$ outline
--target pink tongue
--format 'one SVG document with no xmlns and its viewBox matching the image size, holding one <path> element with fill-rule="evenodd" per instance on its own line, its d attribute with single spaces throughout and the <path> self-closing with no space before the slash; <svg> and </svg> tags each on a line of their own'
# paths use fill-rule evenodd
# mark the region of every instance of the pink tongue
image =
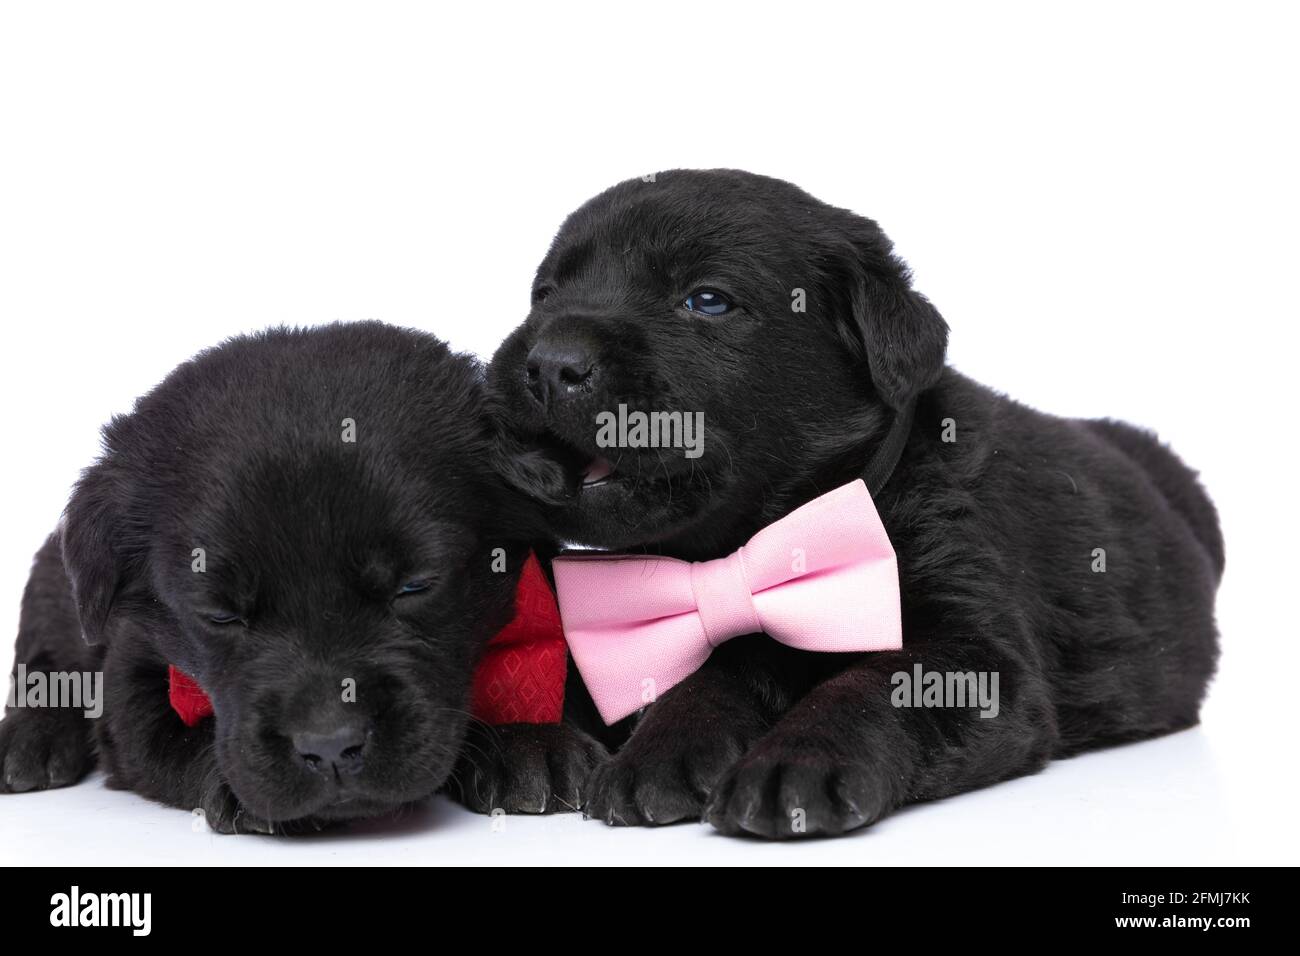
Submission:
<svg viewBox="0 0 1300 956">
<path fill-rule="evenodd" d="M 585 471 L 583 477 L 583 484 L 593 484 L 607 478 L 612 472 L 612 467 L 609 461 L 601 457 L 597 457 L 590 462 Z"/>
</svg>

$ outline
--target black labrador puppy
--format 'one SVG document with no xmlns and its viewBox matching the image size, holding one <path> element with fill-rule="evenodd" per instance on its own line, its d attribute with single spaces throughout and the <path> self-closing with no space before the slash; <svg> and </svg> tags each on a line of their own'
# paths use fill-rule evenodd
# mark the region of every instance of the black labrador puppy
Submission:
<svg viewBox="0 0 1300 956">
<path fill-rule="evenodd" d="M 952 795 L 1038 770 L 1053 758 L 1193 726 L 1218 654 L 1212 603 L 1225 560 L 1216 512 L 1193 473 L 1150 434 L 1119 422 L 1060 419 L 1025 407 L 944 366 L 948 325 L 920 293 L 876 222 L 817 200 L 787 182 L 736 171 L 676 171 L 619 184 L 570 215 L 535 275 L 532 312 L 500 348 L 489 367 L 489 385 L 517 445 L 514 481 L 546 503 L 554 541 L 704 560 L 726 556 L 764 526 L 826 491 L 864 477 L 899 557 L 904 645 L 902 651 L 851 655 L 796 652 L 760 635 L 727 642 L 695 674 L 647 707 L 625 743 L 584 786 L 585 813 L 614 824 L 664 823 L 703 816 L 724 833 L 775 837 L 839 833 L 871 823 L 904 804 Z M 703 412 L 702 455 L 651 447 L 609 448 L 597 441 L 602 414 L 629 410 Z M 1000 697 L 996 716 L 971 706 L 917 706 L 900 682 L 931 674 L 997 677 Z"/>
<path fill-rule="evenodd" d="M 485 409 L 481 366 L 426 334 L 370 322 L 236 337 L 184 364 L 104 430 L 104 453 L 79 481 L 58 531 L 41 550 L 25 595 L 15 658 L 27 677 L 19 694 L 79 673 L 103 673 L 102 717 L 87 720 L 85 707 L 12 706 L 0 726 L 0 793 L 74 784 L 98 758 L 113 785 L 205 815 L 210 827 L 223 832 L 285 832 L 384 812 L 424 797 L 447 782 L 463 746 L 486 751 L 501 732 L 472 725 L 468 711 L 472 671 L 487 640 L 507 620 L 527 539 L 538 535 L 533 505 L 502 481 L 493 466 L 495 441 Z M 170 666 L 195 679 L 210 699 L 216 717 L 187 726 L 169 702 Z"/>
</svg>

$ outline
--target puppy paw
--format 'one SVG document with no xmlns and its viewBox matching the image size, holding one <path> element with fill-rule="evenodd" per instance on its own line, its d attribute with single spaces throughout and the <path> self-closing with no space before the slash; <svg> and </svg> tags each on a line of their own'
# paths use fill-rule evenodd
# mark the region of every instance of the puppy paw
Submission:
<svg viewBox="0 0 1300 956">
<path fill-rule="evenodd" d="M 892 797 L 884 781 L 861 765 L 834 760 L 814 747 L 800 747 L 797 741 L 783 745 L 761 745 L 734 766 L 714 791 L 704 815 L 706 820 L 725 835 L 753 835 L 771 840 L 842 834 L 873 822 L 892 809 Z"/>
<path fill-rule="evenodd" d="M 93 766 L 94 762 L 87 721 L 80 712 L 61 710 L 23 710 L 11 710 L 0 723 L 0 793 L 15 793 L 69 786 L 80 780 Z"/>
<path fill-rule="evenodd" d="M 694 733 L 672 734 L 643 727 L 631 737 L 625 746 L 596 769 L 587 785 L 588 802 L 583 811 L 587 817 L 618 826 L 658 825 L 700 820 L 704 806 L 717 782 L 743 755 L 747 741 L 732 733 Z"/>
<path fill-rule="evenodd" d="M 227 785 L 222 783 L 210 789 L 203 801 L 201 809 L 208 828 L 214 832 L 227 835 L 246 834 L 274 835 L 281 832 L 278 826 L 251 813 L 245 808 Z"/>
<path fill-rule="evenodd" d="M 308 817 L 278 821 L 269 821 L 249 811 L 226 786 L 222 785 L 205 799 L 202 811 L 209 831 L 225 835 L 266 835 L 287 836 L 316 833 L 346 825 L 344 821 Z"/>
<path fill-rule="evenodd" d="M 489 813 L 499 809 L 509 813 L 545 814 L 578 811 L 585 803 L 584 784 L 593 769 L 607 754 L 599 742 L 570 724 L 517 724 L 493 726 L 476 723 L 472 726 L 448 789 L 449 794 L 474 812 Z"/>
</svg>

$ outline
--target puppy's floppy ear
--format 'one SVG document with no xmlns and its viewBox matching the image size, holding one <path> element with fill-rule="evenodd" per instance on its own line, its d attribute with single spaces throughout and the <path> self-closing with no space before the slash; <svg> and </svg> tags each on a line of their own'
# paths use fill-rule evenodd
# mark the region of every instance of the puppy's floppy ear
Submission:
<svg viewBox="0 0 1300 956">
<path fill-rule="evenodd" d="M 893 283 L 867 277 L 854 292 L 853 315 L 864 345 L 873 382 L 877 391 L 888 404 L 897 409 L 938 381 L 944 366 L 948 328 L 943 318 L 926 298 L 903 283 Z"/>
<path fill-rule="evenodd" d="M 115 544 L 120 533 L 113 496 L 114 485 L 102 462 L 86 470 L 76 486 L 61 523 L 61 542 L 64 567 L 72 587 L 73 596 L 84 638 L 88 644 L 97 644 L 102 641 L 111 611 L 123 584 L 124 566 Z"/>
<path fill-rule="evenodd" d="M 491 455 L 493 468 L 510 486 L 542 504 L 558 505 L 567 501 L 570 496 L 567 479 L 562 466 L 540 450 L 530 449 L 512 435 L 500 430 L 494 435 Z"/>
<path fill-rule="evenodd" d="M 943 372 L 949 327 L 938 311 L 925 297 L 911 288 L 910 275 L 905 265 L 893 255 L 891 243 L 872 221 L 853 216 L 850 280 L 851 345 L 865 356 L 876 391 L 894 409 L 900 408 L 921 392 L 935 384 Z"/>
</svg>

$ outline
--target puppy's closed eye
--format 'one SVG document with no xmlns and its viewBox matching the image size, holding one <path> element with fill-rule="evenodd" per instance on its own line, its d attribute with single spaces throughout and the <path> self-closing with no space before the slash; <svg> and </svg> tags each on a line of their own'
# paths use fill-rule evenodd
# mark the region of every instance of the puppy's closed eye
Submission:
<svg viewBox="0 0 1300 956">
<path fill-rule="evenodd" d="M 441 591 L 449 575 L 442 570 L 456 565 L 458 549 L 448 547 L 445 551 L 441 548 L 432 550 L 418 549 L 410 551 L 388 551 L 372 554 L 356 568 L 352 584 L 367 600 L 377 603 L 391 603 L 433 594 Z"/>
<path fill-rule="evenodd" d="M 438 580 L 432 576 L 421 576 L 406 581 L 399 587 L 395 596 L 397 598 L 432 592 Z"/>
<path fill-rule="evenodd" d="M 242 624 L 247 626 L 247 621 L 242 615 L 236 612 L 226 611 L 209 612 L 204 615 L 209 623 L 219 626 L 223 626 L 235 624 Z"/>
<path fill-rule="evenodd" d="M 224 589 L 216 591 L 190 595 L 187 604 L 200 624 L 211 630 L 220 630 L 228 628 L 247 628 L 250 624 L 256 604 L 255 595 L 240 595 Z M 179 614 L 186 605 L 178 605 L 175 609 Z"/>
</svg>

